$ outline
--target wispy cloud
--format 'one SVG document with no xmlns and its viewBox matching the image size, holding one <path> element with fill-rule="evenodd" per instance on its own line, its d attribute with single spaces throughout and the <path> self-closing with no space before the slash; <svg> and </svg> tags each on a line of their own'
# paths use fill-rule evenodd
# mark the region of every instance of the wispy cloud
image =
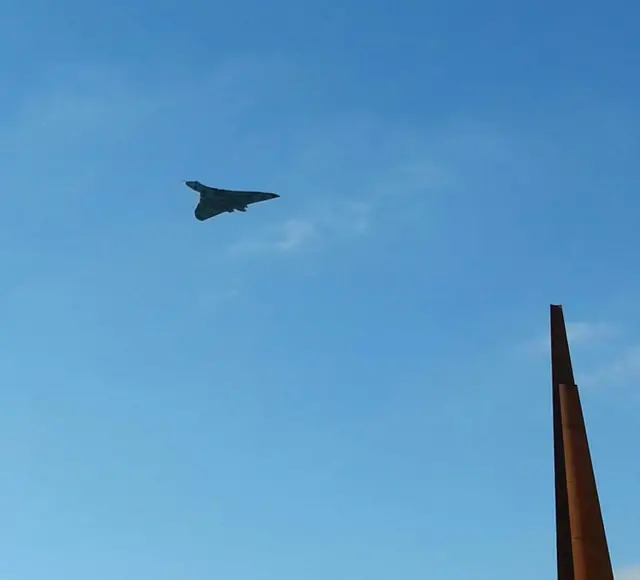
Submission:
<svg viewBox="0 0 640 580">
<path fill-rule="evenodd" d="M 384 162 L 361 168 L 364 176 L 343 178 L 338 167 L 333 173 L 334 179 L 332 186 L 317 183 L 314 189 L 318 191 L 304 209 L 298 212 L 299 217 L 287 217 L 278 226 L 268 227 L 258 234 L 234 243 L 229 250 L 230 255 L 264 253 L 289 253 L 336 242 L 345 239 L 365 236 L 373 232 L 378 217 L 383 211 L 387 225 L 399 216 L 424 212 L 430 196 L 412 197 L 419 193 L 437 195 L 453 188 L 456 182 L 455 174 L 447 165 L 432 158 L 428 149 L 418 147 L 399 159 L 392 157 Z M 320 164 L 326 167 L 327 161 L 320 160 Z"/>
<path fill-rule="evenodd" d="M 59 216 L 65 201 L 78 198 L 89 188 L 95 188 L 101 167 L 109 167 L 110 157 L 104 154 L 105 148 L 118 146 L 121 141 L 137 133 L 167 105 L 166 93 L 137 85 L 116 72 L 98 67 L 61 67 L 39 78 L 30 90 L 14 94 L 14 101 L 2 108 L 12 111 L 4 121 L 0 115 L 0 148 L 5 162 L 0 181 L 2 189 L 21 189 L 21 196 L 2 196 L 2 205 L 29 217 L 30 223 L 46 220 L 47 216 Z M 28 188 L 24 180 L 28 170 Z M 58 203 L 50 203 L 54 196 Z"/>
<path fill-rule="evenodd" d="M 619 569 L 621 570 L 616 570 L 614 575 L 616 580 L 640 580 L 640 565 L 638 565 Z"/>
<path fill-rule="evenodd" d="M 200 312 L 211 315 L 215 314 L 229 303 L 237 299 L 241 294 L 237 283 L 226 287 L 210 289 L 210 287 L 198 289 L 196 298 L 199 305 Z"/>
<path fill-rule="evenodd" d="M 141 122 L 158 119 L 162 115 L 166 118 L 184 118 L 194 111 L 207 111 L 208 115 L 202 119 L 198 126 L 202 131 L 207 121 L 219 124 L 258 102 L 269 84 L 262 81 L 284 74 L 287 65 L 281 57 L 266 55 L 231 55 L 214 63 L 209 70 L 199 71 L 197 78 L 192 70 L 186 72 L 178 65 L 168 74 L 172 67 L 167 63 L 164 75 L 138 74 L 134 71 L 108 67 L 102 63 L 77 62 L 58 65 L 43 73 L 22 91 L 13 91 L 11 102 L 3 102 L 4 121 L 0 112 L 0 145 L 8 150 L 42 157 L 42 153 L 55 153 L 57 148 L 78 144 L 83 147 L 96 142 L 103 142 L 125 130 L 136 128 Z M 192 123 L 185 123 L 185 127 L 192 127 Z"/>
<path fill-rule="evenodd" d="M 616 328 L 612 325 L 604 323 L 575 322 L 567 324 L 567 333 L 568 337 L 571 342 L 581 344 L 597 342 L 601 340 L 611 338 L 616 332 Z"/>
<path fill-rule="evenodd" d="M 120 195 L 128 195 L 135 188 L 145 194 L 144 188 L 156 188 L 157 179 L 168 192 L 189 173 L 184 164 L 206 165 L 200 152 L 203 148 L 181 145 L 214 133 L 219 148 L 237 132 L 238 119 L 261 98 L 271 85 L 260 81 L 276 78 L 286 67 L 282 58 L 265 55 L 232 55 L 212 64 L 209 70 L 199 71 L 175 69 L 175 74 L 168 74 L 151 73 L 136 74 L 134 70 L 90 62 L 75 62 L 58 65 L 41 73 L 3 98 L 0 113 L 0 149 L 4 162 L 0 180 L 0 189 L 9 190 L 21 189 L 21 196 L 3 196 L 0 200 L 4 216 L 14 213 L 20 216 L 20 223 L 33 230 L 48 220 L 68 219 L 69 207 L 80 208 L 88 190 L 94 195 L 108 194 L 109 203 Z M 171 163 L 158 163 L 162 157 L 171 158 Z M 212 148 L 206 147 L 208 154 L 214 155 Z M 28 172 L 28 188 L 24 180 Z"/>
<path fill-rule="evenodd" d="M 593 387 L 605 386 L 609 388 L 616 387 L 627 389 L 628 388 L 636 388 L 640 386 L 640 344 L 633 344 L 633 345 L 621 348 L 618 355 L 614 355 L 613 357 L 599 365 L 590 372 L 584 373 L 581 379 L 581 383 L 587 386 L 595 386 Z"/>
<path fill-rule="evenodd" d="M 567 335 L 571 347 L 577 347 L 592 346 L 614 338 L 619 334 L 618 328 L 613 324 L 595 322 L 570 322 L 566 323 Z M 550 349 L 550 336 L 547 330 L 546 333 L 534 338 L 525 341 L 523 348 L 525 351 L 535 355 L 548 354 Z"/>
<path fill-rule="evenodd" d="M 261 235 L 247 238 L 234 243 L 229 249 L 230 256 L 270 252 L 287 253 L 299 250 L 311 241 L 317 235 L 317 225 L 307 219 L 287 219 L 282 223 L 267 229 Z"/>
<path fill-rule="evenodd" d="M 87 137 L 103 139 L 117 130 L 157 113 L 165 103 L 166 93 L 141 88 L 126 80 L 114 71 L 98 67 L 60 66 L 41 78 L 37 89 L 23 95 L 19 102 L 15 104 L 13 116 L 0 133 L 0 142 L 13 150 L 39 151 L 43 149 L 51 150 L 52 145 L 68 145 L 79 141 L 86 142 Z"/>
<path fill-rule="evenodd" d="M 640 394 L 640 361 L 640 343 L 625 337 L 620 327 L 610 323 L 574 322 L 567 324 L 567 333 L 573 358 L 579 363 L 580 370 L 577 379 L 582 387 L 595 388 L 620 389 L 624 390 L 635 389 Z M 548 356 L 550 349 L 550 339 L 548 335 L 542 335 L 521 345 L 526 353 L 537 356 Z"/>
<path fill-rule="evenodd" d="M 309 208 L 303 217 L 289 218 L 274 226 L 267 227 L 260 233 L 236 242 L 229 247 L 228 255 L 235 257 L 241 255 L 271 253 L 289 254 L 307 249 L 318 244 L 327 244 L 341 237 L 350 236 L 362 236 L 369 233 L 374 206 L 370 203 L 353 201 L 333 204 L 326 207 Z"/>
<path fill-rule="evenodd" d="M 231 165 L 245 158 L 247 150 L 261 152 L 253 162 L 255 173 L 271 174 L 270 179 L 306 193 L 307 205 L 288 212 L 279 223 L 230 243 L 226 255 L 289 254 L 371 234 L 382 213 L 390 227 L 404 217 L 425 212 L 430 196 L 453 190 L 465 172 L 463 166 L 487 154 L 487 143 L 501 142 L 492 128 L 473 125 L 441 127 L 422 134 L 392 121 L 357 112 L 336 113 L 329 118 L 298 122 L 277 131 L 255 131 L 265 115 L 238 120 L 230 113 L 260 100 L 255 91 L 242 90 L 248 86 L 272 86 L 259 80 L 291 74 L 286 61 L 277 56 L 260 58 L 248 56 L 228 59 L 198 78 L 198 90 L 182 76 L 171 86 L 143 82 L 119 72 L 92 67 L 61 67 L 43 80 L 39 89 L 21 103 L 13 122 L 0 133 L 0 144 L 8 144 L 21 158 L 17 165 L 26 166 L 37 155 L 43 177 L 51 174 L 46 165 L 50 152 L 63 151 L 65 192 L 78 190 L 78 195 L 100 177 L 91 173 L 91 163 L 79 163 L 80 156 L 69 155 L 69 145 L 85 152 L 95 140 L 108 140 L 153 119 L 182 119 L 176 126 L 188 139 L 193 139 L 193 111 L 207 111 L 197 122 L 198 134 L 214 133 L 219 147 L 223 136 L 235 142 L 234 154 L 225 149 Z M 153 143 L 154 153 L 172 154 L 177 163 L 201 166 L 210 160 L 198 152 L 180 160 L 184 153 Z M 35 197 L 42 188 L 34 187 Z M 216 153 L 207 147 L 209 157 Z M 278 166 L 288 168 L 279 174 Z M 161 115 L 167 109 L 171 114 Z"/>
</svg>

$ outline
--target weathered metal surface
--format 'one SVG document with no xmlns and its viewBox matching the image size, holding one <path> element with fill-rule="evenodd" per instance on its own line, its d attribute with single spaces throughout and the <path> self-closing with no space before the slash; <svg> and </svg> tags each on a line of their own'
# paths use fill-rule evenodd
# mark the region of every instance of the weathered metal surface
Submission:
<svg viewBox="0 0 640 580">
<path fill-rule="evenodd" d="M 614 580 L 601 510 L 578 389 L 574 379 L 562 307 L 551 305 L 551 344 L 556 507 L 557 568 L 559 580 Z"/>
<path fill-rule="evenodd" d="M 566 482 L 566 470 L 562 422 L 560 398 L 558 385 L 563 382 L 574 382 L 572 369 L 563 315 L 561 307 L 551 306 L 551 346 L 552 380 L 553 432 L 554 440 L 556 531 L 557 576 L 558 580 L 574 580 L 573 556 L 571 542 L 571 535 L 569 511 L 568 492 Z"/>
</svg>

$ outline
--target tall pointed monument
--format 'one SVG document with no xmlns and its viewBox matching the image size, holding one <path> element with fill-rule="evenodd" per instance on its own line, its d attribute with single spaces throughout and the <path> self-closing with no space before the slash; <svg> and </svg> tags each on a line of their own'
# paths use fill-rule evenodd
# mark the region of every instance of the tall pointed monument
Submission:
<svg viewBox="0 0 640 580">
<path fill-rule="evenodd" d="M 574 379 L 562 306 L 551 304 L 551 346 L 555 479 L 557 562 L 558 580 L 614 580 L 611 562 L 587 437 L 578 389 Z"/>
</svg>

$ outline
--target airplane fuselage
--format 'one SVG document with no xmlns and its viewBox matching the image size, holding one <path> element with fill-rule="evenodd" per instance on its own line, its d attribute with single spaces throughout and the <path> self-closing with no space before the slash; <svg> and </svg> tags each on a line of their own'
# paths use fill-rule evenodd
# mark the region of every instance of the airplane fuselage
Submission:
<svg viewBox="0 0 640 580">
<path fill-rule="evenodd" d="M 238 211 L 245 212 L 248 206 L 239 199 L 234 199 L 234 193 L 221 192 L 218 190 L 212 189 L 201 193 L 201 199 L 204 204 L 214 204 L 225 203 L 228 207 L 228 212 Z"/>
</svg>

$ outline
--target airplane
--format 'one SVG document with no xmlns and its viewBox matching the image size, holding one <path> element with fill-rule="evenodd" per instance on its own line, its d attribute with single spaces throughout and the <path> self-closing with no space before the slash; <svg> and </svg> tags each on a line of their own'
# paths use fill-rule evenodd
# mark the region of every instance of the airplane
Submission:
<svg viewBox="0 0 640 580">
<path fill-rule="evenodd" d="M 240 191 L 216 188 L 207 186 L 197 181 L 185 181 L 184 183 L 190 188 L 200 194 L 199 201 L 195 209 L 194 213 L 197 220 L 202 221 L 206 220 L 226 212 L 231 213 L 235 211 L 247 212 L 247 205 L 280 197 L 278 194 L 272 193 L 252 191 Z"/>
</svg>

